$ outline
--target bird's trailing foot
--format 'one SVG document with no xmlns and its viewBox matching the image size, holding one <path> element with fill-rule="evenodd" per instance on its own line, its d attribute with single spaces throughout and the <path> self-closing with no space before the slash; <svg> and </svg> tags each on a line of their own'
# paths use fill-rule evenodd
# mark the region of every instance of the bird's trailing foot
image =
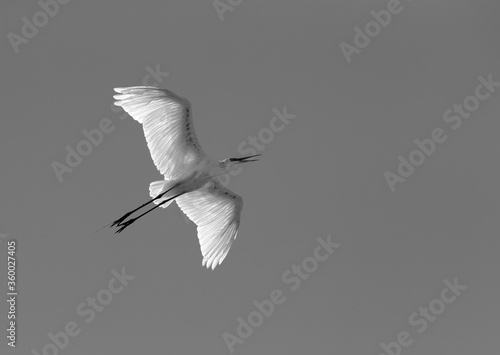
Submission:
<svg viewBox="0 0 500 355">
<path fill-rule="evenodd" d="M 122 231 L 134 222 L 135 222 L 137 218 L 133 218 L 129 220 L 118 224 L 116 225 L 120 227 L 116 232 L 115 230 L 115 234 L 121 233 Z"/>
<path fill-rule="evenodd" d="M 127 213 L 115 221 L 110 225 L 110 227 L 119 226 L 121 226 L 125 220 L 129 216 L 133 213 L 132 212 L 128 212 L 130 213 Z"/>
<path fill-rule="evenodd" d="M 128 212 L 118 219 L 113 222 L 109 225 L 107 226 L 112 227 L 117 226 L 117 227 L 122 225 L 125 220 L 126 219 L 132 214 L 140 209 L 157 200 L 162 197 L 174 187 L 176 186 L 176 185 L 171 188 L 161 193 L 152 199 L 133 210 Z"/>
<path fill-rule="evenodd" d="M 116 234 L 121 232 L 127 227 L 138 219 L 149 213 L 168 202 L 184 194 L 186 192 L 182 192 L 174 196 L 163 201 L 154 207 L 134 218 L 129 219 L 128 221 L 124 221 L 125 218 L 133 212 L 135 211 L 135 210 L 128 213 L 116 221 L 110 226 L 114 226 L 121 227 L 114 233 Z M 156 199 L 162 196 L 158 196 Z"/>
</svg>

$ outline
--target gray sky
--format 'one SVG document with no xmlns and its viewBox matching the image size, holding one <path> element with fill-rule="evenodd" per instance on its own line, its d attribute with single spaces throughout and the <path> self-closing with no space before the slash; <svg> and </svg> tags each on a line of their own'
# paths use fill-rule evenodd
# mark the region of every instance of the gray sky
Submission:
<svg viewBox="0 0 500 355">
<path fill-rule="evenodd" d="M 229 333 L 241 339 L 232 346 L 236 354 L 389 354 L 400 349 L 402 354 L 498 354 L 499 228 L 500 83 L 498 1 L 487 0 L 351 1 L 219 1 L 219 16 L 212 1 L 110 1 L 99 4 L 79 1 L 44 9 L 35 1 L 0 4 L 2 128 L 0 132 L 1 186 L 0 237 L 0 289 L 7 299 L 7 241 L 17 240 L 17 347 L 12 349 L 6 337 L 8 302 L 0 302 L 1 353 L 9 354 L 68 354 L 231 354 L 223 335 Z M 256 144 L 263 158 L 230 180 L 229 187 L 245 199 L 239 235 L 222 265 L 210 272 L 203 267 L 194 223 L 188 222 L 175 204 L 149 215 L 116 237 L 110 230 L 92 235 L 93 231 L 149 199 L 148 183 L 162 178 L 152 162 L 139 124 L 112 106 L 113 87 L 142 85 L 144 80 L 175 92 L 191 100 L 197 137 L 208 154 L 222 160 Z M 272 315 L 260 317 L 254 302 L 277 300 Z M 88 154 L 68 166 L 67 147 Z M 332 255 L 316 239 L 326 240 L 337 243 Z M 274 118 L 285 109 L 291 117 L 287 125 Z M 73 169 L 56 176 L 54 162 Z M 84 132 L 93 132 L 97 145 L 88 142 Z M 117 280 L 124 267 L 129 280 Z M 87 303 L 97 296 L 95 310 Z M 255 325 L 240 326 L 240 318 Z M 95 133 L 103 124 L 108 133 Z M 385 26 L 372 22 L 376 16 Z"/>
</svg>

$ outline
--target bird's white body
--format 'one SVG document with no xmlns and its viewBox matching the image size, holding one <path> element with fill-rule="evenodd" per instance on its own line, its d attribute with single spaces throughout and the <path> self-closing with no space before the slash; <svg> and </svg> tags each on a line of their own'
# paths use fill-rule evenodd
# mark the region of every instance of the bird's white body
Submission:
<svg viewBox="0 0 500 355">
<path fill-rule="evenodd" d="M 217 181 L 217 176 L 227 173 L 236 168 L 240 162 L 254 161 L 247 158 L 230 158 L 220 161 L 208 157 L 202 149 L 195 134 L 191 116 L 191 106 L 189 101 L 165 89 L 141 86 L 143 87 L 115 88 L 119 95 L 115 95 L 115 105 L 120 106 L 143 126 L 145 136 L 153 161 L 158 169 L 164 176 L 164 180 L 152 182 L 149 188 L 152 200 L 142 206 L 153 202 L 165 209 L 174 199 L 181 209 L 198 227 L 198 236 L 203 257 L 203 264 L 213 269 L 224 260 L 238 231 L 242 206 L 242 198 L 225 187 Z M 128 213 L 112 224 L 121 227 L 120 232 L 137 218 L 124 222 L 125 218 L 138 209 Z"/>
<path fill-rule="evenodd" d="M 219 166 L 219 162 L 211 158 L 207 157 L 207 158 L 188 168 L 184 171 L 176 176 L 175 180 L 162 180 L 152 182 L 150 186 L 150 196 L 154 197 L 159 195 L 167 190 L 169 190 L 167 194 L 154 201 L 155 204 L 159 204 L 177 195 L 200 189 L 212 181 L 215 183 L 217 176 L 222 175 L 228 172 L 226 169 Z M 173 200 L 162 205 L 161 208 L 166 208 Z"/>
</svg>

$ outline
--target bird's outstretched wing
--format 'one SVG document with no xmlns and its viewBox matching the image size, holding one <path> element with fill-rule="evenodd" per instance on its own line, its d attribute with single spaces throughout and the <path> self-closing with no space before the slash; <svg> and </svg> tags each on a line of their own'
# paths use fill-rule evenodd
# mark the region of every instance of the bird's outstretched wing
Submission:
<svg viewBox="0 0 500 355">
<path fill-rule="evenodd" d="M 241 197 L 228 189 L 214 179 L 198 190 L 184 194 L 175 200 L 180 208 L 197 226 L 198 237 L 203 258 L 203 265 L 213 269 L 223 261 L 237 235 L 243 202 Z"/>
<path fill-rule="evenodd" d="M 173 180 L 181 173 L 191 166 L 195 164 L 206 156 L 198 142 L 194 129 L 191 116 L 191 105 L 189 101 L 168 90 L 145 86 L 135 86 L 137 87 L 117 88 L 113 89 L 120 94 L 113 96 L 116 100 L 115 105 L 120 106 L 137 121 L 143 125 L 144 134 L 153 160 L 158 170 L 169 180 Z"/>
</svg>

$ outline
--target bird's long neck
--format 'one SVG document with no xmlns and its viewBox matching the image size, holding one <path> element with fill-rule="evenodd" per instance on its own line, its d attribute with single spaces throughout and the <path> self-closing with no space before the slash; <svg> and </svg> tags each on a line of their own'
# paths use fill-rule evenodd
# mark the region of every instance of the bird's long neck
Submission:
<svg viewBox="0 0 500 355">
<path fill-rule="evenodd" d="M 226 174 L 227 172 L 228 171 L 224 168 L 221 168 L 218 161 L 214 159 L 211 159 L 207 164 L 206 168 L 209 173 L 212 177 L 215 177 Z"/>
</svg>

